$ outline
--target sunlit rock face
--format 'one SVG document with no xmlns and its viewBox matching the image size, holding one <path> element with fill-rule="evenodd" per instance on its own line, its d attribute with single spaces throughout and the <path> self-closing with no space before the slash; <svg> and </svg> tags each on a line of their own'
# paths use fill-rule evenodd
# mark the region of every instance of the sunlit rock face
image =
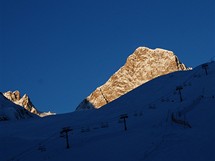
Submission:
<svg viewBox="0 0 215 161">
<path fill-rule="evenodd" d="M 0 92 L 0 122 L 3 121 L 15 120 L 19 120 L 33 118 L 37 118 L 38 116 L 32 113 L 20 106 L 14 103 L 8 99 L 3 95 L 4 94 Z M 13 99 L 17 99 L 14 97 L 10 98 Z M 12 95 L 15 96 L 17 95 Z"/>
<path fill-rule="evenodd" d="M 153 50 L 145 47 L 138 47 L 127 59 L 125 65 L 120 68 L 116 73 L 112 75 L 106 83 L 99 87 L 80 103 L 76 110 L 81 110 L 88 109 L 99 108 L 112 101 L 118 98 L 126 93 L 143 84 L 159 76 L 167 74 L 175 71 L 184 70 L 188 69 L 181 63 L 176 55 L 171 51 L 166 50 L 162 49 L 157 49 Z"/>
<path fill-rule="evenodd" d="M 14 103 L 23 107 L 30 112 L 37 115 L 41 117 L 52 115 L 55 115 L 55 113 L 49 112 L 42 112 L 38 111 L 36 107 L 34 106 L 29 97 L 27 94 L 24 94 L 21 98 L 20 92 L 16 90 L 16 91 L 13 92 L 9 91 L 2 94 L 8 99 Z"/>
<path fill-rule="evenodd" d="M 39 115 L 39 113 L 37 109 L 35 108 L 30 99 L 28 96 L 29 95 L 24 94 L 26 95 L 23 95 L 23 97 L 20 96 L 20 92 L 16 90 L 17 91 L 12 92 L 10 91 L 3 93 L 5 97 L 16 104 L 21 106 L 24 107 L 24 108 L 32 113 Z"/>
</svg>

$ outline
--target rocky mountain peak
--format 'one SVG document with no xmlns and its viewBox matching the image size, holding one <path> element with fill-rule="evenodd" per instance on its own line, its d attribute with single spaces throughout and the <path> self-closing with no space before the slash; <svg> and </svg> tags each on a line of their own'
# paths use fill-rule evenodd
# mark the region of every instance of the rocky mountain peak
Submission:
<svg viewBox="0 0 215 161">
<path fill-rule="evenodd" d="M 39 116 L 42 117 L 50 115 L 55 115 L 55 113 L 49 112 L 41 112 L 34 106 L 29 97 L 27 94 L 24 94 L 21 98 L 20 92 L 17 90 L 13 92 L 11 91 L 10 91 L 3 93 L 4 96 L 12 102 L 18 105 L 23 107 L 30 112 Z"/>
<path fill-rule="evenodd" d="M 14 101 L 20 100 L 20 92 L 16 90 L 16 91 L 13 92 L 9 91 L 5 93 L 4 92 L 4 96 L 8 98 L 9 100 Z"/>
<path fill-rule="evenodd" d="M 108 103 L 118 98 L 126 93 L 143 84 L 159 76 L 170 73 L 176 71 L 183 70 L 187 70 L 186 66 L 180 62 L 177 56 L 171 51 L 166 50 L 157 48 L 158 49 L 153 50 L 146 47 L 138 47 L 127 59 L 125 65 L 120 68 L 116 73 L 112 75 L 106 83 L 99 87 L 94 91 L 86 98 L 81 102 L 77 108 L 77 110 L 99 108 Z"/>
<path fill-rule="evenodd" d="M 32 113 L 39 115 L 40 113 L 35 107 L 32 103 L 28 95 L 26 94 L 24 94 L 21 98 L 20 93 L 17 89 L 16 91 L 12 92 L 13 91 L 9 91 L 2 94 L 8 99 L 16 104 L 21 106 L 24 107 L 24 108 Z"/>
<path fill-rule="evenodd" d="M 11 101 L 12 99 L 15 100 L 20 97 L 15 98 L 15 96 L 19 96 L 18 93 L 19 92 L 9 92 L 8 91 L 7 96 L 11 95 L 10 100 L 4 96 L 4 94 L 0 92 L 0 122 L 3 121 L 16 120 L 32 118 L 36 118 L 39 116 L 37 116 L 34 114 L 33 114 L 27 110 Z"/>
</svg>

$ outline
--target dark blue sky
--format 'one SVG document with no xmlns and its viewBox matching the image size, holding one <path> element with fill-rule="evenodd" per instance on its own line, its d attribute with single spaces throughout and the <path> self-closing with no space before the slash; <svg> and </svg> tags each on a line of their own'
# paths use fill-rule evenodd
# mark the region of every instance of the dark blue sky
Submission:
<svg viewBox="0 0 215 161">
<path fill-rule="evenodd" d="M 57 0 L 33 0 L 29 1 L 25 0 L 1 0 L 0 7 L 0 89 L 1 93 L 10 90 L 19 90 L 22 94 L 26 93 L 31 97 L 32 101 L 39 110 L 44 111 L 51 111 L 59 113 L 72 112 L 80 102 L 97 87 L 106 82 L 108 78 L 122 66 L 125 62 L 127 57 L 139 46 L 145 46 L 151 48 L 163 48 L 173 51 L 179 58 L 184 63 L 188 66 L 194 67 L 209 60 L 215 56 L 215 4 L 214 0 L 119 0 Z"/>
</svg>

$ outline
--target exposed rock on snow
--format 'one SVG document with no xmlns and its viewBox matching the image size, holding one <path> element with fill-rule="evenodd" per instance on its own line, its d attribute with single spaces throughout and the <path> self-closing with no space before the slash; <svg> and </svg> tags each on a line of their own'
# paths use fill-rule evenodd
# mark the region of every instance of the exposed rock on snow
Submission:
<svg viewBox="0 0 215 161">
<path fill-rule="evenodd" d="M 47 116 L 49 115 L 53 115 L 56 113 L 47 112 L 41 113 L 43 112 L 38 111 L 36 107 L 34 106 L 29 97 L 27 94 L 24 94 L 21 98 L 20 93 L 20 92 L 16 90 L 17 91 L 12 92 L 10 91 L 3 93 L 5 97 L 14 103 L 23 107 L 30 112 L 35 114 L 41 117 Z"/>
<path fill-rule="evenodd" d="M 16 104 L 9 100 L 0 92 L 0 121 L 14 120 L 27 119 L 25 118 L 39 117 L 31 113 L 22 107 Z M 14 95 L 13 96 L 19 96 L 17 95 L 16 95 L 17 93 Z M 14 100 L 15 97 L 13 97 Z"/>
<path fill-rule="evenodd" d="M 181 63 L 176 55 L 171 51 L 166 50 L 162 49 L 157 49 L 153 50 L 145 47 L 140 47 L 135 50 L 135 52 L 128 57 L 125 65 L 120 68 L 116 73 L 112 75 L 106 83 L 99 87 L 80 103 L 76 110 L 99 108 L 108 103 L 116 99 L 144 83 L 157 77 L 163 75 L 176 71 L 183 70 L 187 70 L 184 64 Z"/>
<path fill-rule="evenodd" d="M 26 95 L 25 93 L 23 97 L 20 96 L 20 92 L 16 90 L 17 91 L 12 92 L 10 91 L 3 93 L 5 97 L 16 104 L 21 106 L 25 108 L 26 110 L 30 111 L 30 112 L 38 115 L 39 113 L 38 111 L 32 103 L 30 99 L 27 94 Z"/>
<path fill-rule="evenodd" d="M 43 117 L 52 115 L 56 115 L 57 114 L 52 112 L 48 111 L 50 112 L 43 112 L 38 115 L 41 117 Z"/>
</svg>

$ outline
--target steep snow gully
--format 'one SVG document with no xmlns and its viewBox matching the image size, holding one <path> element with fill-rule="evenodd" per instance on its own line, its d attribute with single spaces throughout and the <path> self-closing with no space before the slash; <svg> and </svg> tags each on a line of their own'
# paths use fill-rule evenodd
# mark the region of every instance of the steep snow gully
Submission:
<svg viewBox="0 0 215 161">
<path fill-rule="evenodd" d="M 189 71 L 182 71 L 171 73 L 167 75 L 159 77 L 133 90 L 112 102 L 97 110 L 77 111 L 71 113 L 41 118 L 35 118 L 17 121 L 4 121 L 0 122 L 0 153 L 2 161 L 58 161 L 62 160 L 67 161 L 73 160 L 80 161 L 92 160 L 97 161 L 118 161 L 122 160 L 133 161 L 158 161 L 162 160 L 169 161 L 188 161 L 192 160 L 205 161 L 210 161 L 215 160 L 215 88 L 214 84 L 215 80 L 215 62 L 210 62 L 199 66 Z M 68 132 L 68 143 L 71 148 L 67 148 L 65 132 L 61 133 L 64 127 L 72 130 Z M 123 114 L 129 116 L 125 120 L 127 126 L 127 130 L 124 129 L 124 120 L 120 118 Z"/>
</svg>

